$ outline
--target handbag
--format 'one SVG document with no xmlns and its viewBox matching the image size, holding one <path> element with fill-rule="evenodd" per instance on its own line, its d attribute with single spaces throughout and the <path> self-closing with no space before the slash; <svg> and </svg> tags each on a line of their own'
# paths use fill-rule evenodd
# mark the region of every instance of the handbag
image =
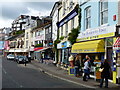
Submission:
<svg viewBox="0 0 120 90">
<path fill-rule="evenodd" d="M 104 68 L 100 68 L 99 71 L 99 72 L 103 72 Z"/>
</svg>

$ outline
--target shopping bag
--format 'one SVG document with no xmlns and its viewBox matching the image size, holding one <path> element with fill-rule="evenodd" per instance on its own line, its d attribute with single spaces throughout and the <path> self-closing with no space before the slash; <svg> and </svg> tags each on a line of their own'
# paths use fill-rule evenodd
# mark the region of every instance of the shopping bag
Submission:
<svg viewBox="0 0 120 90">
<path fill-rule="evenodd" d="M 99 72 L 103 72 L 104 68 L 100 68 L 99 71 Z"/>
</svg>

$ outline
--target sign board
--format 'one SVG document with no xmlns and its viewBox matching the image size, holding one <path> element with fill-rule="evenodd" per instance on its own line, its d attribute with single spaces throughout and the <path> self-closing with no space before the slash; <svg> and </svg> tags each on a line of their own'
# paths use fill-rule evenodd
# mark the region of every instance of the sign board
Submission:
<svg viewBox="0 0 120 90">
<path fill-rule="evenodd" d="M 114 25 L 112 26 L 105 26 L 93 29 L 90 29 L 80 33 L 78 36 L 77 41 L 84 41 L 89 40 L 98 39 L 102 38 L 115 36 L 116 28 L 116 26 Z"/>
<path fill-rule="evenodd" d="M 74 75 L 74 67 L 69 67 L 68 74 L 70 75 Z"/>
<path fill-rule="evenodd" d="M 57 24 L 58 27 L 60 27 L 73 18 L 78 15 L 78 9 L 76 8 L 74 9 L 65 17 L 59 22 Z"/>
</svg>

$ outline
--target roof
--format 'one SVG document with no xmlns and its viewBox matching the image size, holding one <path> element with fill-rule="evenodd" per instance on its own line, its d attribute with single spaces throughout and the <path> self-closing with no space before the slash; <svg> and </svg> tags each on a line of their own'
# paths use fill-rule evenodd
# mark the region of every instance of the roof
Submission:
<svg viewBox="0 0 120 90">
<path fill-rule="evenodd" d="M 13 40 L 17 38 L 23 37 L 25 34 L 24 32 L 23 34 L 12 36 L 6 40 Z"/>
<path fill-rule="evenodd" d="M 52 24 L 52 22 L 46 22 L 48 23 L 43 24 L 38 27 L 34 28 L 32 31 L 37 31 L 35 30 L 41 29 L 48 25 Z"/>
<path fill-rule="evenodd" d="M 60 1 L 56 2 L 55 3 L 50 14 L 50 16 L 53 16 L 54 11 L 57 5 L 60 4 Z"/>
</svg>

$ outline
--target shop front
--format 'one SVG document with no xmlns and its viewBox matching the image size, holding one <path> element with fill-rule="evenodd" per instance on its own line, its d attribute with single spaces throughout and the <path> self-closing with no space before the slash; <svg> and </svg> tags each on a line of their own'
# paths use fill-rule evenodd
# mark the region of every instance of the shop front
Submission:
<svg viewBox="0 0 120 90">
<path fill-rule="evenodd" d="M 114 73 L 116 76 L 114 79 L 114 82 L 120 84 L 120 37 L 117 37 L 117 38 L 114 43 L 113 46 L 113 53 L 114 51 L 113 56 L 113 61 L 114 59 L 113 63 L 113 67 L 114 65 L 113 69 Z"/>
<path fill-rule="evenodd" d="M 12 48 L 14 49 L 9 49 L 9 51 L 8 52 L 15 55 L 28 55 L 29 51 L 29 49 L 17 48 Z"/>
<path fill-rule="evenodd" d="M 89 57 L 90 57 L 93 63 L 91 69 L 91 74 L 96 76 L 96 79 L 100 79 L 100 72 L 98 72 L 98 70 L 101 64 L 102 61 L 103 63 L 105 51 L 105 40 L 103 39 L 100 40 L 95 40 L 83 42 L 76 43 L 72 46 L 71 53 L 75 54 L 76 53 L 81 55 L 81 61 L 80 61 L 82 66 L 84 66 L 83 60 L 87 54 Z"/>
<path fill-rule="evenodd" d="M 64 41 L 66 42 L 62 42 L 57 45 L 57 49 L 59 49 L 59 62 L 62 64 L 69 65 L 69 63 L 68 59 L 70 55 L 71 46 L 70 48 L 71 45 L 69 41 Z"/>
<path fill-rule="evenodd" d="M 116 30 L 116 26 L 114 25 L 112 26 L 103 26 L 96 28 L 88 30 L 85 31 L 80 33 L 77 39 L 77 42 L 79 43 L 75 43 L 72 47 L 72 48 L 71 52 L 73 53 L 77 53 L 78 54 L 79 52 L 82 58 L 81 60 L 83 61 L 80 62 L 83 62 L 84 57 L 85 59 L 85 55 L 89 55 L 89 56 L 92 60 L 93 61 L 93 65 L 91 69 L 92 74 L 94 75 L 96 79 L 100 79 L 101 77 L 99 76 L 101 76 L 99 71 L 99 67 L 100 67 L 102 61 L 103 63 L 104 59 L 107 59 L 112 69 L 110 78 L 112 81 L 114 76 L 113 71 L 113 57 L 112 59 L 113 51 L 113 44 Z M 83 63 L 82 64 L 83 66 Z"/>
</svg>

